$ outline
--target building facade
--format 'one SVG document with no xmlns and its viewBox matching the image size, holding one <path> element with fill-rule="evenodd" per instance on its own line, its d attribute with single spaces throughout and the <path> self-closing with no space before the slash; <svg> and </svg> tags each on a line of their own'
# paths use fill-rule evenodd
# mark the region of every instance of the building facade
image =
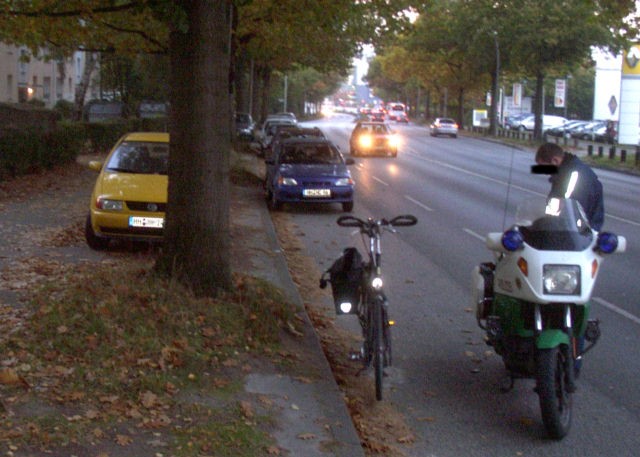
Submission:
<svg viewBox="0 0 640 457">
<path fill-rule="evenodd" d="M 71 58 L 34 58 L 26 47 L 17 46 L 0 43 L 0 102 L 9 103 L 24 103 L 36 99 L 42 101 L 47 108 L 53 108 L 58 101 L 63 100 L 74 102 L 76 89 L 81 82 L 85 66 L 86 57 L 84 52 L 75 52 Z M 99 98 L 98 72 L 94 71 L 84 100 Z"/>
</svg>

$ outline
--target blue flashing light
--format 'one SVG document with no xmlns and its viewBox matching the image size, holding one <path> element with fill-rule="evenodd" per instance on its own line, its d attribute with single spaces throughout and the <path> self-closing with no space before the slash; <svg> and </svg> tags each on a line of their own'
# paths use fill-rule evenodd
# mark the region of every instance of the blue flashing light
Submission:
<svg viewBox="0 0 640 457">
<path fill-rule="evenodd" d="M 515 251 L 521 249 L 523 245 L 524 241 L 522 235 L 520 231 L 516 229 L 512 229 L 505 231 L 502 237 L 502 244 L 504 248 L 508 251 Z"/>
<path fill-rule="evenodd" d="M 603 232 L 598 235 L 596 249 L 605 254 L 609 254 L 615 252 L 618 246 L 618 238 L 615 234 L 608 232 Z"/>
</svg>

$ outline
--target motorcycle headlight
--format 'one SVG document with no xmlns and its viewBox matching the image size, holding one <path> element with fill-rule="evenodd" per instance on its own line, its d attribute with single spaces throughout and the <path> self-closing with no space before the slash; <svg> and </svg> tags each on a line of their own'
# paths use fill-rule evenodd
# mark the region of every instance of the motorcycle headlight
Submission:
<svg viewBox="0 0 640 457">
<path fill-rule="evenodd" d="M 580 266 L 576 265 L 544 265 L 543 270 L 543 286 L 545 294 L 562 295 L 580 295 Z"/>
</svg>

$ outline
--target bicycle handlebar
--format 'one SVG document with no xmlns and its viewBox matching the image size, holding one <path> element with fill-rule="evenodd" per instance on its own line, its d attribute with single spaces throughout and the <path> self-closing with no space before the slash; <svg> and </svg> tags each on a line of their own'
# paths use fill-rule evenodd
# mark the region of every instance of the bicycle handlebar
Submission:
<svg viewBox="0 0 640 457">
<path fill-rule="evenodd" d="M 371 219 L 371 218 L 366 221 L 353 216 L 340 216 L 336 221 L 338 225 L 345 227 L 352 227 L 365 228 L 378 225 L 383 226 L 411 226 L 417 224 L 418 220 L 415 216 L 409 214 L 397 216 L 390 220 L 385 219 L 385 218 L 377 220 Z"/>
</svg>

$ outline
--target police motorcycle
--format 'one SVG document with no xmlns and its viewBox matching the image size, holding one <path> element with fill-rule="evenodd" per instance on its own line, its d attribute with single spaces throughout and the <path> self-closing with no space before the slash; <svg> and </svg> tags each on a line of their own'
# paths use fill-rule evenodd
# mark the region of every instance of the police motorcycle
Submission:
<svg viewBox="0 0 640 457">
<path fill-rule="evenodd" d="M 489 233 L 486 238 L 486 247 L 494 253 L 494 262 L 483 263 L 473 270 L 477 324 L 486 332 L 486 342 L 501 356 L 508 373 L 507 383 L 503 388 L 504 392 L 512 390 L 515 378 L 535 378 L 543 423 L 549 437 L 560 440 L 569 432 L 572 416 L 572 395 L 575 391 L 583 356 L 595 345 L 600 335 L 599 321 L 589 317 L 591 295 L 605 255 L 624 252 L 626 248 L 626 238 L 607 232 L 598 233 L 591 228 L 580 204 L 574 199 L 532 199 L 519 204 L 514 225 L 502 233 Z"/>
</svg>

